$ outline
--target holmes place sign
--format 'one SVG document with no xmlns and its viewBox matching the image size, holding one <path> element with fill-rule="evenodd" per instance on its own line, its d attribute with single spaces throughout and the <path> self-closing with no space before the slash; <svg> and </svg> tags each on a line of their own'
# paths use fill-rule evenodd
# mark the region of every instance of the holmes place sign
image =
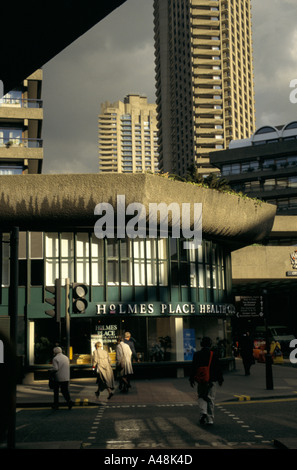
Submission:
<svg viewBox="0 0 297 470">
<path fill-rule="evenodd" d="M 151 315 L 233 315 L 235 312 L 235 307 L 231 304 L 208 304 L 186 303 L 138 303 L 140 304 L 132 303 L 102 303 L 96 305 L 96 315 L 146 315 L 150 316 Z"/>
</svg>

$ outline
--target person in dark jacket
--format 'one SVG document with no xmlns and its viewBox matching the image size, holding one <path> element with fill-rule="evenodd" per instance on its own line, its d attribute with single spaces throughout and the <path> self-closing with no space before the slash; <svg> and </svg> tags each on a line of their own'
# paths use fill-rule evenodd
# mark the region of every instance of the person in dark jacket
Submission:
<svg viewBox="0 0 297 470">
<path fill-rule="evenodd" d="M 221 386 L 224 380 L 218 357 L 214 350 L 210 365 L 209 376 L 209 381 L 205 383 L 198 383 L 197 389 L 198 399 L 198 404 L 200 412 L 200 424 L 214 424 L 214 409 L 216 390 L 216 382 Z M 195 381 L 195 374 L 198 367 L 203 367 L 208 366 L 210 358 L 212 341 L 209 337 L 204 337 L 201 341 L 201 350 L 194 353 L 189 381 L 192 387 L 194 387 Z"/>
<path fill-rule="evenodd" d="M 249 332 L 245 332 L 241 337 L 239 341 L 239 349 L 243 364 L 245 372 L 245 376 L 249 376 L 250 374 L 250 369 L 253 364 L 255 364 L 255 362 L 253 354 L 253 343 L 251 338 Z"/>
</svg>

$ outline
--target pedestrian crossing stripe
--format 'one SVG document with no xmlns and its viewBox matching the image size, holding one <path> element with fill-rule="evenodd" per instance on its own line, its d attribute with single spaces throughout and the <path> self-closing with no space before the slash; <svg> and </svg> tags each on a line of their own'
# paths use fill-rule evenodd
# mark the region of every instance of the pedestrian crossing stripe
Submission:
<svg viewBox="0 0 297 470">
<path fill-rule="evenodd" d="M 247 401 L 251 400 L 251 397 L 247 395 L 233 395 L 239 399 L 239 401 Z"/>
</svg>

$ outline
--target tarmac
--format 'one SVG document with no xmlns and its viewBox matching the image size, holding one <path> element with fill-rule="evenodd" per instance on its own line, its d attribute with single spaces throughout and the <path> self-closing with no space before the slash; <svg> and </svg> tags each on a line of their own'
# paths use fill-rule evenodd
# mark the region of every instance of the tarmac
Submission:
<svg viewBox="0 0 297 470">
<path fill-rule="evenodd" d="M 96 386 L 94 378 L 71 379 L 69 389 L 74 406 L 97 406 L 108 403 L 115 405 L 163 404 L 168 406 L 181 403 L 197 403 L 197 396 L 196 387 L 192 388 L 189 383 L 188 377 L 178 378 L 134 379 L 129 393 L 125 394 L 121 393 L 116 389 L 112 398 L 107 401 L 107 391 L 101 392 L 99 399 L 95 397 Z M 251 372 L 250 376 L 245 376 L 241 359 L 235 359 L 235 370 L 224 373 L 224 382 L 222 387 L 217 386 L 216 404 L 233 401 L 248 400 L 283 399 L 297 399 L 297 367 L 292 365 L 287 359 L 283 364 L 272 365 L 272 383 L 266 379 L 266 365 L 262 363 L 257 363 L 251 367 Z M 35 381 L 27 385 L 21 384 L 17 386 L 16 403 L 17 409 L 32 407 L 50 407 L 53 402 L 53 391 L 48 388 L 48 381 Z M 291 449 L 297 449 L 297 435 L 295 439 L 285 439 L 273 442 L 276 448 Z M 63 400 L 61 396 L 61 405 Z"/>
</svg>

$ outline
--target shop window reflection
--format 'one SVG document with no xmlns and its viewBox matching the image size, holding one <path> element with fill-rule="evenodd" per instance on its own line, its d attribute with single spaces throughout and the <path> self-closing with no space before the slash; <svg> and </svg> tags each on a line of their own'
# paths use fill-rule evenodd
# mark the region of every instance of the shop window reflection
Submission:
<svg viewBox="0 0 297 470">
<path fill-rule="evenodd" d="M 47 319 L 38 319 L 33 323 L 34 329 L 34 358 L 33 360 L 35 364 L 49 364 L 52 362 L 53 354 L 53 349 L 56 345 L 57 337 L 57 326 L 56 322 L 51 321 Z"/>
<path fill-rule="evenodd" d="M 178 356 L 185 358 L 182 360 L 191 360 L 193 352 L 200 348 L 200 341 L 203 336 L 211 336 L 214 347 L 220 347 L 220 357 L 230 356 L 231 346 L 231 333 L 230 320 L 206 317 L 184 317 L 182 321 L 182 330 L 178 330 L 183 336 L 179 347 L 184 349 L 178 350 L 176 319 L 172 317 L 128 317 L 122 318 L 118 317 L 94 318 L 72 318 L 70 339 L 71 349 L 70 359 L 72 365 L 80 365 L 91 366 L 91 358 L 96 342 L 100 341 L 105 349 L 109 354 L 113 365 L 115 366 L 115 353 L 118 335 L 124 336 L 125 331 L 129 331 L 134 342 L 139 362 L 175 362 Z M 56 329 L 55 322 L 45 319 L 34 320 L 34 364 L 49 364 L 52 360 L 52 351 L 56 343 Z M 66 339 L 62 327 L 62 349 L 66 344 Z"/>
<path fill-rule="evenodd" d="M 148 360 L 152 362 L 169 361 L 176 361 L 176 355 L 175 344 L 172 338 L 175 338 L 175 333 L 174 318 L 150 318 L 148 326 Z"/>
</svg>

